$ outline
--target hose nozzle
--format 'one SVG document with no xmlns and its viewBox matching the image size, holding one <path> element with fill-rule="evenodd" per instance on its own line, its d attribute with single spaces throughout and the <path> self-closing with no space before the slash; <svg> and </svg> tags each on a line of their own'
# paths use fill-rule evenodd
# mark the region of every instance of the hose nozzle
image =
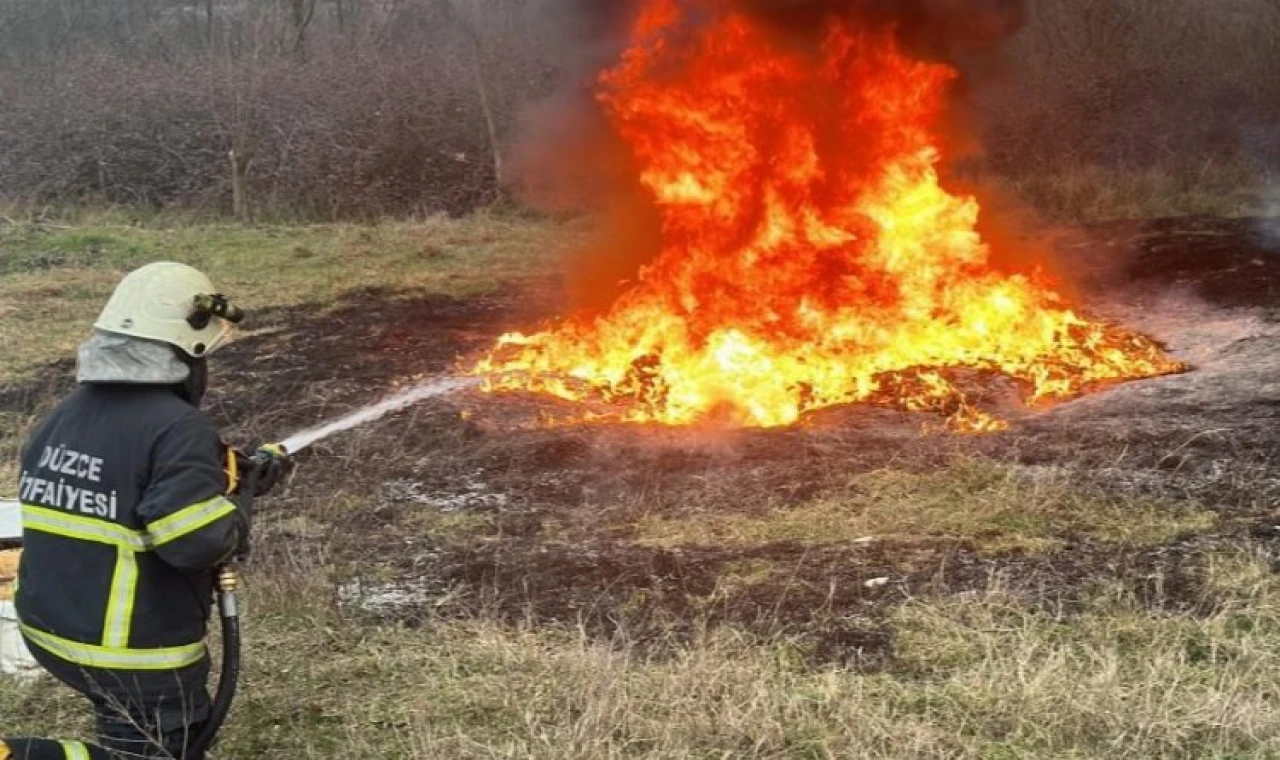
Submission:
<svg viewBox="0 0 1280 760">
<path fill-rule="evenodd" d="M 259 452 L 264 452 L 274 457 L 281 458 L 288 458 L 289 452 L 283 443 L 267 443 L 259 447 Z"/>
<path fill-rule="evenodd" d="M 290 455 L 284 445 L 279 443 L 268 443 L 260 445 L 252 456 L 253 463 L 259 467 L 267 465 L 274 461 L 282 462 L 286 467 L 290 465 Z"/>
</svg>

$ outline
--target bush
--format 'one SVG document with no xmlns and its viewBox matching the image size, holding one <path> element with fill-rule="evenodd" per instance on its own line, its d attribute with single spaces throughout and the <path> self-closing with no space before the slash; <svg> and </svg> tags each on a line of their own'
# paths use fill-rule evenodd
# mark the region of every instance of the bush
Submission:
<svg viewBox="0 0 1280 760">
<path fill-rule="evenodd" d="M 296 63 L 284 59 L 229 66 L 201 58 L 163 67 L 111 58 L 81 58 L 55 74 L 10 75 L 0 90 L 10 107 L 0 111 L 0 192 L 35 202 L 87 200 L 154 206 L 177 205 L 231 211 L 231 151 L 237 147 L 247 158 L 246 191 L 254 206 L 324 218 L 430 210 L 464 211 L 494 197 L 493 166 L 474 95 L 447 78 L 432 75 L 428 62 L 371 58 L 345 62 L 333 56 Z"/>
<path fill-rule="evenodd" d="M 147 0 L 0 0 L 0 200 L 58 204 L 88 202 L 197 209 L 221 213 L 233 211 L 231 149 L 245 159 L 244 188 L 249 207 L 260 214 L 332 219 L 437 211 L 462 212 L 494 201 L 505 183 L 499 157 L 527 131 L 520 116 L 566 81 L 565 70 L 588 70 L 612 49 L 616 28 L 596 22 L 603 6 L 576 0 L 290 0 L 278 2 Z M 1004 47 L 996 67 L 989 56 L 962 62 L 969 72 L 969 103 L 986 152 L 969 167 L 1018 187 L 1034 185 L 1041 209 L 1071 217 L 1055 197 L 1107 214 L 1077 192 L 1081 175 L 1119 177 L 1113 189 L 1155 187 L 1161 198 L 1126 198 L 1123 207 L 1164 214 L 1192 210 L 1184 200 L 1205 197 L 1192 186 L 1204 175 L 1242 177 L 1253 194 L 1280 163 L 1280 78 L 1280 4 L 1272 0 L 1027 0 L 1025 25 Z M 545 145 L 529 167 L 564 161 Z M 1062 175 L 1061 193 L 1049 186 Z"/>
</svg>

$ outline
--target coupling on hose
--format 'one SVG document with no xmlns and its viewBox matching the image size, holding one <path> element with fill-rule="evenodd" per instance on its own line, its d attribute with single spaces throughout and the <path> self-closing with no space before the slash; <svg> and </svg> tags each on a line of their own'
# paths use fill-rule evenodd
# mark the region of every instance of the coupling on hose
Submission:
<svg viewBox="0 0 1280 760">
<path fill-rule="evenodd" d="M 233 593 L 238 589 L 239 579 L 239 575 L 237 570 L 230 566 L 223 566 L 219 572 L 217 581 L 219 591 L 223 593 Z"/>
<path fill-rule="evenodd" d="M 238 617 L 238 605 L 236 593 L 239 585 L 239 573 L 233 566 L 224 566 L 219 570 L 217 582 L 218 590 L 218 603 L 220 616 L 225 619 Z"/>
</svg>

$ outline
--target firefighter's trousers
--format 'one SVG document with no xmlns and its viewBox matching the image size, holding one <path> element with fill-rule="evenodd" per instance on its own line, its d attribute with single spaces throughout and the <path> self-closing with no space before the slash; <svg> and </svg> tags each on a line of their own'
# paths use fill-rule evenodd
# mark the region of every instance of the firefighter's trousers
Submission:
<svg viewBox="0 0 1280 760">
<path fill-rule="evenodd" d="M 51 674 L 89 699 L 95 712 L 98 744 L 122 760 L 203 760 L 203 756 L 188 755 L 186 750 L 195 740 L 209 715 L 211 706 L 207 688 L 210 666 L 207 658 L 196 664 L 179 670 L 155 671 L 126 671 L 89 668 L 62 660 L 28 640 L 32 656 Z"/>
</svg>

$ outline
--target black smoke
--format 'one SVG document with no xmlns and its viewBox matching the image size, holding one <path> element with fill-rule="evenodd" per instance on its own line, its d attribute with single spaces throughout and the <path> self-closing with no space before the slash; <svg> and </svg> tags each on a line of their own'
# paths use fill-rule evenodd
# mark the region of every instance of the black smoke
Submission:
<svg viewBox="0 0 1280 760">
<path fill-rule="evenodd" d="M 997 44 L 1018 30 L 1025 19 L 1024 0 L 739 0 L 742 9 L 783 28 L 801 32 L 817 29 L 831 16 L 861 19 L 873 25 L 890 24 L 898 28 L 905 39 L 936 50 L 975 49 Z"/>
<path fill-rule="evenodd" d="M 893 25 L 903 42 L 920 55 L 946 59 L 975 54 L 994 47 L 1018 31 L 1026 20 L 1026 0 L 729 0 L 682 0 L 687 18 L 695 22 L 704 10 L 727 6 L 751 15 L 799 41 L 819 33 L 827 20 L 835 16 L 876 26 Z M 608 56 L 621 48 L 627 27 L 644 0 L 543 0 L 536 12 L 549 14 L 566 30 L 566 53 L 576 57 L 575 64 L 600 67 Z"/>
</svg>

